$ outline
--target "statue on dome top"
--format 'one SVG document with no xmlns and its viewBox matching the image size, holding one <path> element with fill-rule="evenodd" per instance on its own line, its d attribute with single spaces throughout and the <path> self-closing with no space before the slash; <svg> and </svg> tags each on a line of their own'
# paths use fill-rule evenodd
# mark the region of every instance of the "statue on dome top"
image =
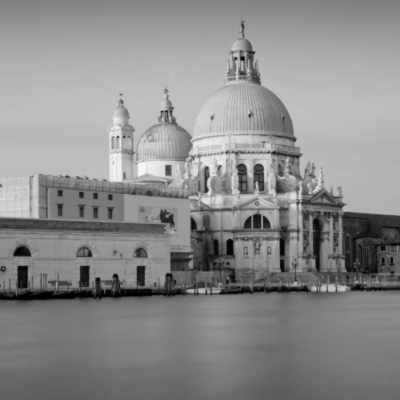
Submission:
<svg viewBox="0 0 400 400">
<path fill-rule="evenodd" d="M 243 19 L 241 22 L 239 34 L 240 36 L 240 38 L 244 38 L 245 36 L 244 32 L 245 30 L 245 24 L 244 26 L 245 21 Z"/>
</svg>

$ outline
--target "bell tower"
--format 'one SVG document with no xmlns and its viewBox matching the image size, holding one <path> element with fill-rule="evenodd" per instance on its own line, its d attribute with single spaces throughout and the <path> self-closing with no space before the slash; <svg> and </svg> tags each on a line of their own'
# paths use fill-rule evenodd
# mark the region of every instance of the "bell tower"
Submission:
<svg viewBox="0 0 400 400">
<path fill-rule="evenodd" d="M 133 157 L 134 153 L 133 148 L 133 138 L 134 128 L 129 123 L 129 113 L 125 106 L 122 98 L 122 94 L 120 94 L 121 97 L 118 105 L 113 114 L 113 124 L 108 128 L 109 136 L 109 180 L 112 182 L 121 182 L 134 179 L 133 170 L 134 162 Z"/>
</svg>

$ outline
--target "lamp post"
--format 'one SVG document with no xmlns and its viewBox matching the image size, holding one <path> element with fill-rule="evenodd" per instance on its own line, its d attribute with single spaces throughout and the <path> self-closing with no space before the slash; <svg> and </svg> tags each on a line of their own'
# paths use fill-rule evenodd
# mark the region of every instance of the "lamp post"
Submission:
<svg viewBox="0 0 400 400">
<path fill-rule="evenodd" d="M 298 261 L 295 257 L 292 262 L 292 268 L 294 268 L 295 272 L 295 282 L 297 282 L 297 273 Z"/>
</svg>

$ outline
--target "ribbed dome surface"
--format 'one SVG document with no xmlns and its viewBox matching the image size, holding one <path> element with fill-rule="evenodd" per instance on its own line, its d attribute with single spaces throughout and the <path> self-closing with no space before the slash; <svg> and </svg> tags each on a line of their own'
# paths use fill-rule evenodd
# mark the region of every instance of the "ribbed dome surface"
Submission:
<svg viewBox="0 0 400 400">
<path fill-rule="evenodd" d="M 293 135 L 293 127 L 291 118 L 286 108 L 276 95 L 262 86 L 254 83 L 240 81 L 226 85 L 216 92 L 203 106 L 195 122 L 194 132 L 194 136 L 209 134 L 239 133 L 278 132 Z"/>
<path fill-rule="evenodd" d="M 161 123 L 153 126 L 146 131 L 141 137 L 138 144 L 137 151 L 138 162 L 167 159 L 181 160 L 185 161 L 192 146 L 190 134 L 184 129 L 175 123 Z"/>
<path fill-rule="evenodd" d="M 251 44 L 247 39 L 243 38 L 238 38 L 233 44 L 231 50 L 232 51 L 253 51 L 252 45 Z"/>
</svg>

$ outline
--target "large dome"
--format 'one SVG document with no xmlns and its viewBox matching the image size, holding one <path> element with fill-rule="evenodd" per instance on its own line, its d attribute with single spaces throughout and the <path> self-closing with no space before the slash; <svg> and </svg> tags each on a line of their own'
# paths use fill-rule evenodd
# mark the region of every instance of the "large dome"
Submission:
<svg viewBox="0 0 400 400">
<path fill-rule="evenodd" d="M 190 134 L 184 129 L 175 123 L 164 122 L 164 123 L 156 124 L 147 130 L 140 139 L 137 148 L 137 161 L 139 162 L 157 160 L 186 160 L 188 154 L 192 147 Z"/>
<path fill-rule="evenodd" d="M 194 137 L 202 135 L 215 135 L 235 133 L 278 133 L 293 136 L 293 127 L 291 118 L 286 108 L 277 96 L 273 93 L 259 84 L 246 81 L 240 81 L 227 84 L 219 90 L 210 98 L 206 102 L 195 120 Z"/>
<path fill-rule="evenodd" d="M 231 48 L 232 53 L 233 52 L 240 51 L 248 51 L 252 52 L 253 50 L 251 43 L 246 39 L 244 38 L 238 38 L 233 44 Z"/>
</svg>

